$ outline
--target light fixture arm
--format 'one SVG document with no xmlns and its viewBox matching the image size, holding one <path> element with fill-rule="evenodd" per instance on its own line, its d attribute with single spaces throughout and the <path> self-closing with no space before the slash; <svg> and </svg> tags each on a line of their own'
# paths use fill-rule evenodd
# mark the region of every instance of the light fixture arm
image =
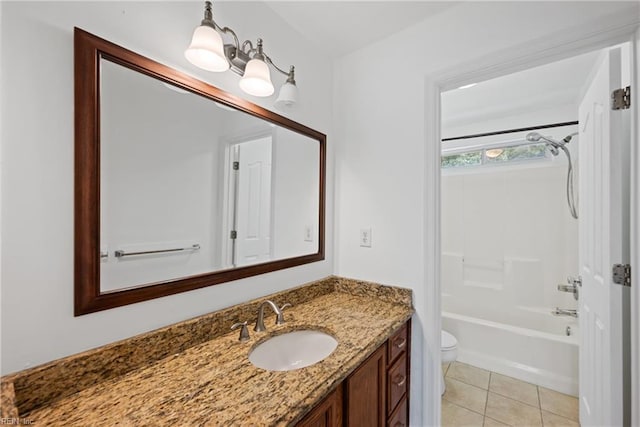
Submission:
<svg viewBox="0 0 640 427">
<path fill-rule="evenodd" d="M 205 0 L 204 16 L 199 27 L 195 29 L 191 44 L 185 53 L 188 60 L 198 67 L 211 71 L 225 71 L 229 69 L 242 77 L 241 86 L 245 92 L 258 96 L 270 96 L 274 89 L 269 76 L 268 65 L 283 75 L 287 76 L 286 82 L 283 87 L 287 86 L 286 97 L 282 91 L 277 101 L 285 102 L 288 106 L 295 102 L 297 91 L 294 74 L 294 65 L 287 71 L 277 66 L 269 56 L 264 53 L 262 39 L 258 38 L 256 46 L 249 40 L 245 40 L 241 46 L 237 34 L 229 27 L 222 28 L 214 21 L 212 1 Z M 250 89 L 249 85 L 254 83 L 244 83 L 256 78 L 254 72 L 258 75 L 257 80 L 263 79 L 265 83 L 262 91 Z M 253 60 L 263 61 L 263 71 L 256 71 L 259 66 L 257 61 L 252 63 L 251 70 L 251 77 L 244 76 L 248 65 Z M 233 38 L 233 42 L 225 42 L 221 35 L 226 35 Z M 218 34 L 214 34 L 211 30 L 201 27 L 208 27 Z"/>
<path fill-rule="evenodd" d="M 234 42 L 236 49 L 239 49 L 239 40 L 236 34 L 232 29 L 228 27 L 225 27 L 219 30 L 225 34 L 231 34 L 234 40 Z"/>
<path fill-rule="evenodd" d="M 274 67 L 277 71 L 286 76 L 288 76 L 288 78 L 293 78 L 294 70 L 294 66 L 292 65 L 290 66 L 290 70 L 287 72 L 277 66 L 271 59 L 268 55 L 264 54 L 265 60 L 267 63 Z"/>
<path fill-rule="evenodd" d="M 249 55 L 257 50 L 253 47 L 253 46 L 252 42 L 249 40 L 245 40 L 242 45 L 242 52 L 243 52 Z M 247 46 L 249 46 L 249 50 L 246 49 Z M 260 41 L 261 43 L 261 39 L 257 39 Z"/>
</svg>

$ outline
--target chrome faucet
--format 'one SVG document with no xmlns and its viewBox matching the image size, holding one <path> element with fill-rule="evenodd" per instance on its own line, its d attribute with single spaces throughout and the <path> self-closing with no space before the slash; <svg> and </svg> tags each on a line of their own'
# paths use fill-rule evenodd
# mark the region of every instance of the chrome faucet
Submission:
<svg viewBox="0 0 640 427">
<path fill-rule="evenodd" d="M 552 311 L 553 316 L 554 315 L 561 315 L 570 316 L 576 318 L 578 317 L 578 313 L 576 309 L 563 309 L 556 307 L 554 311 Z"/>
<path fill-rule="evenodd" d="M 269 300 L 266 300 L 260 304 L 259 308 L 258 315 L 254 329 L 257 332 L 261 332 L 266 330 L 264 323 L 264 309 L 265 305 L 270 306 L 273 311 L 276 315 L 276 325 L 279 325 L 285 323 L 283 312 L 284 308 L 292 305 L 287 303 L 280 308 L 273 302 Z"/>
</svg>

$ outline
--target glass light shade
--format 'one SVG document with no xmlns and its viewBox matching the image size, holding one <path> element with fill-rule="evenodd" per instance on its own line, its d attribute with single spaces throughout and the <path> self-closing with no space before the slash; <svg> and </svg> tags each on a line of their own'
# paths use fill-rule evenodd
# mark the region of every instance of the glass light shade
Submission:
<svg viewBox="0 0 640 427">
<path fill-rule="evenodd" d="M 274 92 L 274 87 L 270 78 L 270 71 L 267 64 L 263 61 L 259 59 L 252 59 L 247 63 L 243 77 L 240 79 L 239 84 L 240 88 L 245 92 L 251 95 L 259 97 L 266 97 L 272 95 Z"/>
<path fill-rule="evenodd" d="M 228 70 L 230 66 L 225 56 L 223 43 L 220 34 L 214 29 L 205 25 L 196 28 L 193 35 L 191 43 L 185 52 L 185 56 L 188 61 L 194 65 L 207 71 L 220 72 Z"/>
<path fill-rule="evenodd" d="M 297 103 L 298 99 L 298 93 L 297 86 L 289 82 L 285 82 L 281 88 L 277 99 L 274 104 L 276 108 L 283 109 L 293 107 Z"/>
</svg>

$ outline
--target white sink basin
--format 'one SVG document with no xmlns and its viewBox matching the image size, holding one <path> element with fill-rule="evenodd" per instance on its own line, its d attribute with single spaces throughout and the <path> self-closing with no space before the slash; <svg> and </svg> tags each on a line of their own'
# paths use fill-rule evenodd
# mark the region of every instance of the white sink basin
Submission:
<svg viewBox="0 0 640 427">
<path fill-rule="evenodd" d="M 279 335 L 269 339 L 256 347 L 249 355 L 249 360 L 256 366 L 263 369 L 273 371 L 286 371 L 298 369 L 312 365 L 328 357 L 335 349 L 338 343 L 333 337 L 323 332 L 312 330 L 301 330 Z"/>
</svg>

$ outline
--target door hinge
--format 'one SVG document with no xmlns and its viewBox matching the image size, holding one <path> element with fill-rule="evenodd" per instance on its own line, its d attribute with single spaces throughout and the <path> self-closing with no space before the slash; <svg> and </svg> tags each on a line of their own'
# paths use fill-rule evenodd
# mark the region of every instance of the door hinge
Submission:
<svg viewBox="0 0 640 427">
<path fill-rule="evenodd" d="M 232 230 L 230 233 L 230 239 L 236 239 L 237 237 L 237 232 L 236 230 Z"/>
<path fill-rule="evenodd" d="M 233 170 L 239 170 L 239 163 L 238 161 L 234 161 L 233 164 Z"/>
<path fill-rule="evenodd" d="M 631 88 L 632 87 L 628 86 L 625 88 L 618 89 L 613 91 L 611 95 L 612 101 L 612 110 L 617 110 L 626 109 L 630 108 L 631 102 Z"/>
<path fill-rule="evenodd" d="M 631 264 L 614 264 L 612 270 L 613 282 L 620 285 L 625 286 L 631 286 Z"/>
</svg>

